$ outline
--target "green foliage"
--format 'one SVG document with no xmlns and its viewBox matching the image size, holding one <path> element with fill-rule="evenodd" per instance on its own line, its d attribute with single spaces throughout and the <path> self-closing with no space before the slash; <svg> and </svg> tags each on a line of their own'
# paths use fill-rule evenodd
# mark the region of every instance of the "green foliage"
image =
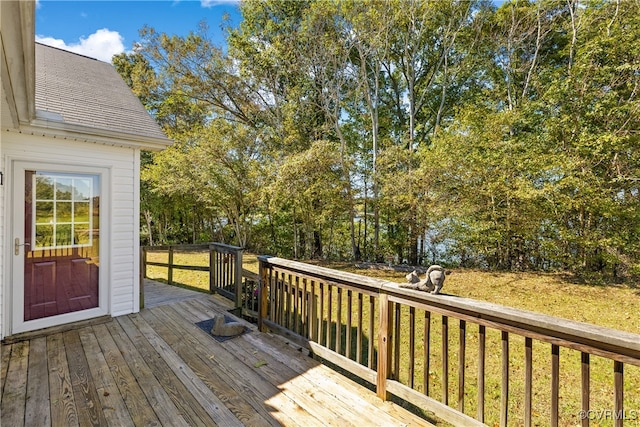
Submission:
<svg viewBox="0 0 640 427">
<path fill-rule="evenodd" d="M 425 1 L 420 2 L 384 1 L 339 2 L 327 0 L 289 2 L 248 0 L 242 4 L 243 22 L 229 31 L 227 52 L 210 43 L 205 23 L 187 37 L 170 36 L 145 27 L 140 52 L 114 58 L 114 65 L 177 144 L 143 163 L 143 235 L 155 241 L 225 239 L 252 249 L 285 256 L 379 260 L 390 256 L 413 263 L 432 261 L 507 270 L 563 270 L 625 279 L 640 273 L 640 134 L 640 6 L 639 2 L 507 1 L 496 8 L 491 2 Z"/>
</svg>

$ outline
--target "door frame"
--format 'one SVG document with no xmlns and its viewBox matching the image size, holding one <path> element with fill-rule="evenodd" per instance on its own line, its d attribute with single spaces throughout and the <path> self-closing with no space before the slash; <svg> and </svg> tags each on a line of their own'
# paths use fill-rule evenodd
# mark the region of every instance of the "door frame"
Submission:
<svg viewBox="0 0 640 427">
<path fill-rule="evenodd" d="M 110 312 L 110 267 L 111 263 L 110 250 L 110 187 L 110 168 L 52 161 L 34 161 L 18 159 L 11 159 L 10 184 L 11 199 L 10 208 L 5 211 L 9 217 L 9 227 L 6 234 L 6 265 L 9 272 L 6 289 L 8 291 L 3 299 L 5 306 L 3 310 L 9 323 L 5 331 L 7 336 L 18 333 L 25 332 L 106 315 Z M 50 172 L 94 174 L 100 176 L 100 260 L 98 292 L 98 307 L 28 321 L 24 321 L 24 247 L 20 247 L 19 254 L 15 256 L 14 241 L 17 237 L 24 243 L 24 212 L 25 170 L 44 170 Z"/>
</svg>

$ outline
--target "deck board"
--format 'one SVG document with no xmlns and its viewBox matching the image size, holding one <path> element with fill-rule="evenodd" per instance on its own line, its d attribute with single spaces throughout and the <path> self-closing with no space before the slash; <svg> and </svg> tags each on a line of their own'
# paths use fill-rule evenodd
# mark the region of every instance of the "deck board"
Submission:
<svg viewBox="0 0 640 427">
<path fill-rule="evenodd" d="M 98 340 L 92 328 L 86 328 L 79 331 L 80 340 L 88 358 L 92 361 L 89 365 L 89 369 L 94 380 L 98 398 L 102 406 L 104 415 L 109 425 L 134 426 L 134 422 L 130 413 L 124 401 L 127 396 L 122 394 L 118 388 L 107 360 L 108 354 L 104 354 L 98 342 Z"/>
<path fill-rule="evenodd" d="M 163 305 L 172 304 L 181 301 L 185 301 L 198 298 L 202 296 L 202 293 L 197 292 L 175 286 L 171 286 L 158 282 L 147 279 L 144 280 L 144 304 L 145 308 L 152 308 Z"/>
<path fill-rule="evenodd" d="M 205 426 L 214 423 L 207 413 L 190 392 L 186 385 L 180 380 L 162 357 L 157 353 L 153 347 L 136 327 L 130 317 L 124 316 L 117 319 L 119 324 L 122 328 L 140 353 L 153 375 L 158 381 L 187 423 L 193 426 Z"/>
<path fill-rule="evenodd" d="M 106 421 L 93 379 L 89 367 L 88 362 L 81 343 L 79 335 L 77 330 L 63 332 L 63 338 L 67 355 L 67 360 L 71 377 L 71 382 L 74 394 L 80 402 L 85 402 L 85 404 L 77 406 L 78 423 L 83 426 L 97 426 L 106 425 Z"/>
<path fill-rule="evenodd" d="M 390 402 L 383 402 L 373 393 L 308 356 L 306 351 L 276 335 L 261 333 L 251 324 L 247 333 L 221 343 L 196 326 L 196 322 L 227 312 L 229 305 L 222 297 L 198 293 L 185 294 L 181 288 L 178 294 L 160 285 L 153 290 L 159 293 L 154 303 L 139 313 L 115 318 L 105 323 L 84 325 L 66 330 L 56 330 L 46 336 L 34 335 L 2 346 L 2 365 L 0 369 L 2 392 L 0 425 L 153 426 L 213 426 L 331 426 L 394 425 L 431 426 L 429 422 Z M 163 288 L 170 292 L 161 296 Z"/>
<path fill-rule="evenodd" d="M 263 400 L 252 387 L 246 387 L 246 378 L 240 377 L 243 384 L 241 385 L 236 382 L 238 375 L 231 374 L 233 366 L 237 361 L 231 354 L 226 357 L 227 363 L 220 363 L 219 360 L 228 354 L 228 350 L 219 345 L 211 349 L 211 345 L 220 344 L 216 342 L 206 343 L 209 338 L 204 332 L 194 325 L 181 322 L 179 313 L 166 306 L 155 312 L 158 321 L 164 323 L 171 329 L 180 334 L 180 340 L 185 344 L 180 355 L 185 360 L 191 360 L 194 366 L 198 366 L 198 374 L 216 394 L 224 399 L 225 403 L 240 420 L 247 425 L 279 425 L 264 407 Z M 247 371 L 245 366 L 243 376 Z M 206 344 L 202 344 L 204 340 Z"/>
<path fill-rule="evenodd" d="M 77 408 L 72 387 L 69 368 L 64 345 L 62 333 L 56 333 L 47 337 L 47 352 L 49 371 L 50 407 L 52 425 L 78 426 L 79 422 L 77 412 Z M 81 408 L 83 402 L 79 400 Z"/>
<path fill-rule="evenodd" d="M 46 337 L 41 337 L 32 340 L 30 343 L 27 384 L 27 392 L 25 410 L 25 424 L 44 427 L 51 425 L 50 412 L 48 373 L 48 366 L 46 354 Z"/>
<path fill-rule="evenodd" d="M 160 421 L 151 407 L 147 402 L 146 397 L 130 369 L 111 335 L 104 324 L 92 327 L 96 337 L 99 337 L 98 343 L 105 357 L 106 363 L 112 374 L 120 395 L 122 396 L 135 425 L 160 425 Z"/>
<path fill-rule="evenodd" d="M 10 358 L 12 350 L 12 344 L 2 345 L 0 352 L 0 397 L 4 390 Z"/>
<path fill-rule="evenodd" d="M 159 419 L 164 420 L 171 420 L 172 425 L 176 427 L 185 427 L 189 425 L 181 412 L 174 403 L 165 389 L 154 375 L 152 370 L 136 347 L 123 330 L 114 322 L 106 326 L 121 352 L 122 355 L 132 372 L 151 406 L 156 412 Z"/>
<path fill-rule="evenodd" d="M 0 412 L 2 416 L 0 425 L 19 425 L 24 418 L 27 383 L 27 371 L 28 365 L 29 343 L 16 343 L 13 346 L 6 376 L 6 382 L 2 397 L 2 401 L 0 405 Z"/>
</svg>

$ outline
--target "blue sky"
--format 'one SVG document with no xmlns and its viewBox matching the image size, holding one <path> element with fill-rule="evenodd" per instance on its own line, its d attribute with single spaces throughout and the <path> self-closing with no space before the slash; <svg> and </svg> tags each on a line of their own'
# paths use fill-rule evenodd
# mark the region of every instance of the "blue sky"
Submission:
<svg viewBox="0 0 640 427">
<path fill-rule="evenodd" d="M 114 54 L 131 51 L 134 42 L 139 40 L 138 30 L 145 25 L 151 26 L 158 31 L 170 34 L 185 35 L 196 29 L 199 22 L 205 19 L 209 25 L 211 34 L 220 46 L 224 45 L 224 35 L 220 27 L 223 15 L 228 12 L 233 26 L 238 25 L 241 19 L 237 0 L 209 0 L 195 1 L 191 0 L 141 1 L 75 1 L 39 0 L 36 4 L 36 41 L 99 59 L 109 63 Z"/>
</svg>

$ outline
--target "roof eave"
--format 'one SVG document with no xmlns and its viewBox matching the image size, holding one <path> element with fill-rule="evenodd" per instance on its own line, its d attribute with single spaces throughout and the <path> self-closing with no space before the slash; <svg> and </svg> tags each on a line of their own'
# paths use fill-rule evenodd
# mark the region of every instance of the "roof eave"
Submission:
<svg viewBox="0 0 640 427">
<path fill-rule="evenodd" d="M 22 133 L 26 133 L 87 142 L 147 150 L 152 151 L 160 151 L 166 148 L 172 144 L 172 140 L 165 137 L 161 138 L 120 132 L 115 132 L 91 127 L 65 123 L 43 119 L 33 119 L 30 124 L 21 127 Z"/>
<path fill-rule="evenodd" d="M 34 38 L 35 28 L 34 22 L 35 10 L 35 2 L 0 1 L 2 31 L 0 32 L 2 63 L 2 93 L 6 98 L 3 104 L 11 109 L 10 114 L 12 126 L 16 127 L 23 123 L 30 121 L 35 115 L 35 42 Z"/>
</svg>

